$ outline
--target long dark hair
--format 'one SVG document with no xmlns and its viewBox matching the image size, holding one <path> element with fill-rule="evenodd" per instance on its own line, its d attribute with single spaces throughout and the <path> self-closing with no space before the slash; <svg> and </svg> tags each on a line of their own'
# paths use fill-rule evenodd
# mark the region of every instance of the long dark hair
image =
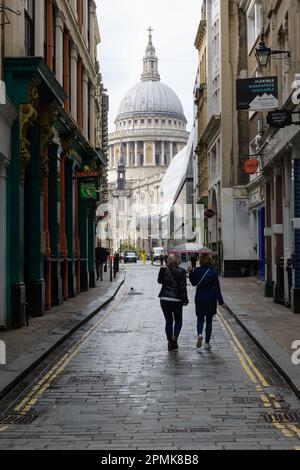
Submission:
<svg viewBox="0 0 300 470">
<path fill-rule="evenodd" d="M 201 267 L 205 267 L 209 268 L 213 267 L 214 263 L 213 257 L 209 254 L 202 254 L 200 258 L 200 263 Z"/>
</svg>

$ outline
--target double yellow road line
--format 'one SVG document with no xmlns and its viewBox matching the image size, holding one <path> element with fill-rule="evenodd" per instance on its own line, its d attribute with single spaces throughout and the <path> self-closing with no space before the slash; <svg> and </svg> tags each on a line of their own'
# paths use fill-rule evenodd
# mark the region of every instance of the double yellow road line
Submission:
<svg viewBox="0 0 300 470">
<path fill-rule="evenodd" d="M 106 315 L 103 317 L 80 338 L 63 356 L 38 382 L 24 398 L 18 404 L 13 410 L 21 416 L 26 415 L 50 386 L 60 373 L 61 374 L 70 362 L 76 355 L 81 347 L 85 342 L 98 327 L 110 317 L 113 312 L 126 299 L 128 292 L 128 287 L 127 287 L 124 294 L 118 302 L 113 304 L 109 309 Z M 6 431 L 7 426 L 0 428 L 0 432 Z"/>
<path fill-rule="evenodd" d="M 269 384 L 260 370 L 255 365 L 231 327 L 220 311 L 219 311 L 218 319 L 222 327 L 229 335 L 231 339 L 230 342 L 242 365 L 246 373 L 255 386 L 261 400 L 266 409 L 272 409 L 277 411 L 274 414 L 270 413 L 273 425 L 276 429 L 280 430 L 285 437 L 293 438 L 296 437 L 300 439 L 300 429 L 295 425 L 279 422 L 276 415 L 284 410 L 274 394 L 268 393 Z M 295 450 L 299 450 L 300 448 L 295 447 Z"/>
</svg>

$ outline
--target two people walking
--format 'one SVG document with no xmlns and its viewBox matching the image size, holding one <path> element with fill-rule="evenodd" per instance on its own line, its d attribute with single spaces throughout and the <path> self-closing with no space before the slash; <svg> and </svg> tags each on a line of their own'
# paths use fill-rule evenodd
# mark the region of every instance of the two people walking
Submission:
<svg viewBox="0 0 300 470">
<path fill-rule="evenodd" d="M 159 269 L 158 283 L 163 285 L 159 295 L 163 312 L 166 320 L 166 334 L 168 341 L 168 351 L 178 350 L 178 340 L 182 327 L 182 316 L 183 306 L 188 305 L 187 286 L 187 274 L 185 270 L 179 267 L 182 259 L 179 255 L 173 254 L 168 257 L 167 267 Z M 217 272 L 213 265 L 213 260 L 211 255 L 203 254 L 200 259 L 200 267 L 195 269 L 189 267 L 189 276 L 191 284 L 196 287 L 195 301 L 197 321 L 197 348 L 201 348 L 204 340 L 203 335 L 204 326 L 206 323 L 205 338 L 205 349 L 210 350 L 211 348 L 210 342 L 212 333 L 212 328 L 213 318 L 217 313 L 217 302 L 225 308 L 226 306 L 222 296 Z"/>
</svg>

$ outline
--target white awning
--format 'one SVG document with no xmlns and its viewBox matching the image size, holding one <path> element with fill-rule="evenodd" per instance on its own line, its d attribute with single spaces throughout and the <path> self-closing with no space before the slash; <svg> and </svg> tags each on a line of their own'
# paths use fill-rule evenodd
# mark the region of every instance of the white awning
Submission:
<svg viewBox="0 0 300 470">
<path fill-rule="evenodd" d="M 188 168 L 193 141 L 193 132 L 190 137 L 186 146 L 177 154 L 174 157 L 171 161 L 167 171 L 164 176 L 161 183 L 160 187 L 161 193 L 161 214 L 162 218 L 167 217 L 169 214 L 175 201 L 175 197 L 182 182 L 186 176 Z"/>
</svg>

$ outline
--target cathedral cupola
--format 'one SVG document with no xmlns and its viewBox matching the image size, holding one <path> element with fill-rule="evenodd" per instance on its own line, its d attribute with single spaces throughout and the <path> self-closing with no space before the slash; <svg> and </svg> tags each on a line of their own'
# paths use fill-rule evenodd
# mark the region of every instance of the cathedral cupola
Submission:
<svg viewBox="0 0 300 470">
<path fill-rule="evenodd" d="M 143 68 L 143 72 L 141 78 L 142 81 L 160 81 L 160 76 L 158 72 L 158 59 L 156 56 L 156 52 L 152 42 L 152 31 L 153 31 L 151 27 L 150 26 L 148 30 L 149 34 L 148 47 L 147 45 L 145 56 L 143 60 L 144 67 Z"/>
</svg>

